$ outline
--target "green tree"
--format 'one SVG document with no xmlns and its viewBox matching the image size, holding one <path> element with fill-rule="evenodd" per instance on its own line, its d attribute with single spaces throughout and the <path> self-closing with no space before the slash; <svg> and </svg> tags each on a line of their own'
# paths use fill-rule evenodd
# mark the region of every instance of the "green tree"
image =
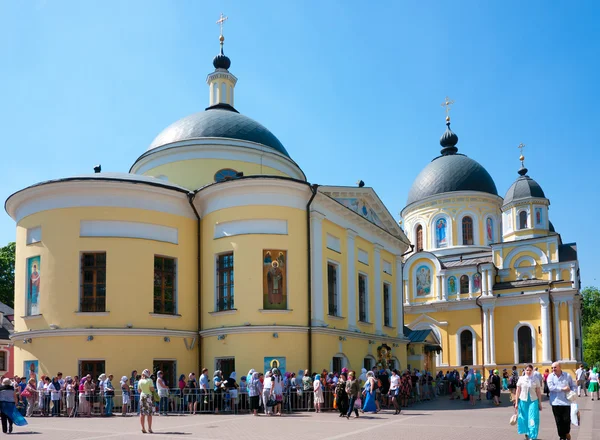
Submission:
<svg viewBox="0 0 600 440">
<path fill-rule="evenodd" d="M 14 279 L 15 257 L 15 253 L 16 249 L 15 242 L 11 242 L 0 249 L 0 301 L 11 307 L 14 307 Z"/>
<path fill-rule="evenodd" d="M 583 347 L 584 349 L 584 360 L 589 366 L 595 365 L 600 362 L 600 319 L 584 329 Z"/>
<path fill-rule="evenodd" d="M 585 288 L 581 291 L 582 299 L 582 327 L 587 328 L 600 320 L 600 290 L 596 287 L 590 286 Z"/>
</svg>

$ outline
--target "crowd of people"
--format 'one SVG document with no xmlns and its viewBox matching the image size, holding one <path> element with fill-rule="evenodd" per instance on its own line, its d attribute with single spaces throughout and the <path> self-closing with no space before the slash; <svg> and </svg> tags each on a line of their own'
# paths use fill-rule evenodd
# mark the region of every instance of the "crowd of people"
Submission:
<svg viewBox="0 0 600 440">
<path fill-rule="evenodd" d="M 590 393 L 592 399 L 600 400 L 598 370 L 578 367 L 575 380 L 561 370 L 559 363 L 553 363 L 551 374 L 548 368 L 543 374 L 529 364 L 520 373 L 515 365 L 511 371 L 490 370 L 485 382 L 477 369 L 465 366 L 462 373 L 457 370 L 439 372 L 434 378 L 429 371 L 376 369 L 369 371 L 363 368 L 360 374 L 345 368 L 338 372 L 311 373 L 307 370 L 282 374 L 278 367 L 261 373 L 252 369 L 238 381 L 236 371 L 225 377 L 222 371 L 216 370 L 211 377 L 207 368 L 203 369 L 199 378 L 193 373 L 180 376 L 177 384 L 169 384 L 161 370 L 152 375 L 148 369 L 139 374 L 135 369 L 129 377 L 123 376 L 116 383 L 112 374 L 100 374 L 96 379 L 89 374 L 81 378 L 77 376 L 64 376 L 60 372 L 55 376 L 3 378 L 0 388 L 0 408 L 3 432 L 12 432 L 14 422 L 18 425 L 26 424 L 24 417 L 31 417 L 35 413 L 47 417 L 90 417 L 94 410 L 104 416 L 114 416 L 115 397 L 120 405 L 121 415 L 139 414 L 142 432 L 152 432 L 152 416 L 176 412 L 190 414 L 225 411 L 242 412 L 246 410 L 254 415 L 281 416 L 287 411 L 312 410 L 319 413 L 325 410 L 337 410 L 340 417 L 360 417 L 361 413 L 376 413 L 384 409 L 393 410 L 395 416 L 412 403 L 436 398 L 441 395 L 450 395 L 450 400 L 464 400 L 473 405 L 484 395 L 498 407 L 502 391 L 508 391 L 515 410 L 515 421 L 518 425 L 518 432 L 528 439 L 536 440 L 539 429 L 539 413 L 542 409 L 541 396 L 545 393 L 550 400 L 560 439 L 570 440 L 571 409 L 573 396 Z"/>
</svg>

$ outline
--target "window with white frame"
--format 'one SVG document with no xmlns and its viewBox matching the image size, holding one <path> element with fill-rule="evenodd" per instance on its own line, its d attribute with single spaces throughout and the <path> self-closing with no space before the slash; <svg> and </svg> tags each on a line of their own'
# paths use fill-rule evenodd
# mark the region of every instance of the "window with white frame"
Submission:
<svg viewBox="0 0 600 440">
<path fill-rule="evenodd" d="M 234 257 L 233 252 L 229 252 L 217 256 L 217 272 L 216 276 L 217 280 L 216 304 L 215 311 L 235 310 L 234 297 Z"/>
<path fill-rule="evenodd" d="M 383 283 L 383 298 L 384 326 L 391 327 L 391 286 L 387 283 Z"/>
<path fill-rule="evenodd" d="M 328 315 L 333 316 L 341 316 L 340 303 L 340 294 L 339 271 L 339 265 L 332 262 L 328 262 L 327 267 L 328 305 Z"/>
<path fill-rule="evenodd" d="M 368 322 L 369 317 L 368 308 L 368 291 L 367 276 L 363 274 L 358 274 L 359 308 L 359 321 L 364 322 Z"/>
</svg>

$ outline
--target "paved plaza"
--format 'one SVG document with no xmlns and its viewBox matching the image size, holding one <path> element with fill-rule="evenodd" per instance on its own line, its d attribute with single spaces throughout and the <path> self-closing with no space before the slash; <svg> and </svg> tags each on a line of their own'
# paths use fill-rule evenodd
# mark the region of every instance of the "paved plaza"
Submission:
<svg viewBox="0 0 600 440">
<path fill-rule="evenodd" d="M 427 440 L 489 440 L 522 439 L 514 426 L 508 424 L 513 409 L 508 404 L 508 394 L 503 394 L 503 407 L 492 407 L 488 401 L 477 402 L 476 407 L 471 407 L 468 402 L 449 401 L 447 397 L 415 405 L 395 417 L 391 411 L 384 411 L 378 414 L 364 414 L 358 419 L 340 419 L 336 413 L 328 412 L 319 414 L 302 412 L 282 417 L 254 417 L 250 415 L 207 415 L 154 417 L 154 435 L 141 433 L 138 417 L 87 418 L 31 418 L 27 427 L 15 427 L 15 433 L 20 439 L 31 438 L 39 439 L 84 440 L 147 438 L 225 440 L 295 440 L 336 440 L 341 439 L 358 440 L 373 439 L 396 440 L 412 439 Z M 600 439 L 600 402 L 580 399 L 582 427 L 572 429 L 572 440 L 585 440 Z M 558 439 L 549 404 L 545 398 L 541 419 L 540 439 Z"/>
</svg>

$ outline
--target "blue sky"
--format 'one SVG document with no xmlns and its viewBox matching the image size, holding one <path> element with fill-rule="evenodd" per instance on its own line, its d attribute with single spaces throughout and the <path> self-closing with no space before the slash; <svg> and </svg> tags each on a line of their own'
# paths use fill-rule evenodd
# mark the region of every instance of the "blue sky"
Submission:
<svg viewBox="0 0 600 440">
<path fill-rule="evenodd" d="M 162 129 L 178 119 L 208 106 L 207 74 L 218 51 L 218 16 L 222 10 L 229 18 L 225 26 L 225 52 L 232 60 L 230 71 L 238 77 L 235 108 L 272 129 L 313 184 L 354 185 L 359 178 L 374 188 L 395 216 L 403 209 L 412 182 L 421 169 L 440 152 L 439 139 L 445 128 L 441 103 L 447 94 L 457 102 L 452 109 L 452 127 L 459 137 L 459 151 L 479 161 L 491 173 L 502 196 L 518 175 L 518 143 L 526 143 L 526 165 L 551 201 L 550 218 L 565 242 L 577 241 L 584 285 L 600 285 L 600 270 L 595 262 L 600 236 L 596 221 L 600 216 L 597 176 L 599 162 L 596 127 L 600 118 L 599 46 L 597 32 L 600 7 L 596 2 L 503 1 L 360 2 L 356 1 L 170 1 L 166 0 L 88 1 L 33 0 L 25 2 L 0 0 L 0 127 L 2 131 L 2 163 L 1 198 L 35 182 L 92 171 L 94 165 L 101 162 L 103 171 L 126 171 Z M 15 239 L 14 222 L 6 215 L 0 215 L 0 245 Z"/>
</svg>

